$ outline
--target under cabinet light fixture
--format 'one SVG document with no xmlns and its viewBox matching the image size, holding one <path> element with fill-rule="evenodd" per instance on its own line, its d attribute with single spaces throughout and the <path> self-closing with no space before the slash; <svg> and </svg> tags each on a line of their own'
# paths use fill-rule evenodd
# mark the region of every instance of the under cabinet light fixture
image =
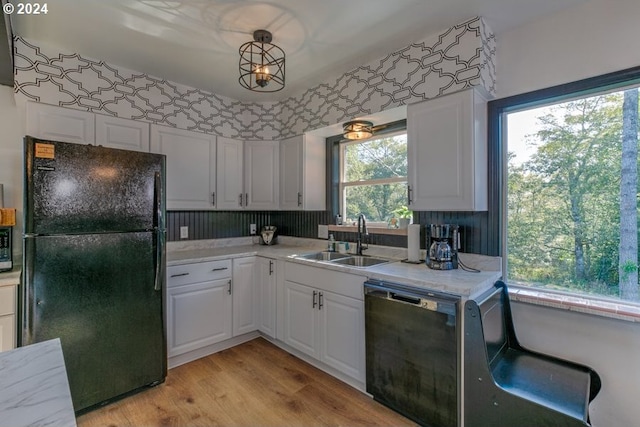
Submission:
<svg viewBox="0 0 640 427">
<path fill-rule="evenodd" d="M 347 139 L 353 140 L 357 140 L 370 138 L 373 134 L 373 123 L 368 121 L 350 121 L 343 124 L 343 137 Z"/>
</svg>

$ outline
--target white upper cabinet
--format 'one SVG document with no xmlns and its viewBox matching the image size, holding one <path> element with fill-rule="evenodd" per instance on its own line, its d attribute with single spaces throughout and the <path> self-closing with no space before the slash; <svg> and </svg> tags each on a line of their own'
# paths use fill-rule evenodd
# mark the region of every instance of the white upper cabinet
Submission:
<svg viewBox="0 0 640 427">
<path fill-rule="evenodd" d="M 284 210 L 326 210 L 326 184 L 325 180 L 326 168 L 326 148 L 324 138 L 307 135 L 297 136 L 282 141 L 280 147 L 280 208 Z"/>
<path fill-rule="evenodd" d="M 244 173 L 244 177 L 245 208 L 255 210 L 273 210 L 279 208 L 279 177 L 280 173 L 279 162 L 279 141 L 245 141 Z"/>
<path fill-rule="evenodd" d="M 217 182 L 216 203 L 217 209 L 228 210 L 236 210 L 241 209 L 246 205 L 244 192 L 243 173 L 243 141 L 235 140 L 223 137 L 217 137 Z"/>
<path fill-rule="evenodd" d="M 280 148 L 280 207 L 285 210 L 298 210 L 303 209 L 302 196 L 302 167 L 303 160 L 302 156 L 303 146 L 303 136 L 297 136 L 282 141 Z"/>
<path fill-rule="evenodd" d="M 487 211 L 487 138 L 486 99 L 474 89 L 470 89 L 416 104 L 409 105 L 407 110 L 409 206 L 412 210 L 445 211 Z"/>
<path fill-rule="evenodd" d="M 151 125 L 151 152 L 166 154 L 166 187 L 167 209 L 214 209 L 216 177 L 216 138 L 211 135 L 155 125 Z"/>
<path fill-rule="evenodd" d="M 76 110 L 32 102 L 27 102 L 26 109 L 26 131 L 28 135 L 38 138 L 56 141 L 68 142 L 86 144 L 95 144 L 95 115 L 89 112 Z"/>
<path fill-rule="evenodd" d="M 108 147 L 120 149 L 145 152 L 149 152 L 150 146 L 150 125 L 147 123 L 126 119 L 102 115 L 95 115 L 96 137 L 96 144 Z"/>
</svg>

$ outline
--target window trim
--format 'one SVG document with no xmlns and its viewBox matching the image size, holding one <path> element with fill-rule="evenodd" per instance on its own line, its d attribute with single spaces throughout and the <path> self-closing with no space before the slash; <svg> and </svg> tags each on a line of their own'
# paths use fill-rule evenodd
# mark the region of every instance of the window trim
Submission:
<svg viewBox="0 0 640 427">
<path fill-rule="evenodd" d="M 623 89 L 627 86 L 640 84 L 640 66 L 615 72 L 495 100 L 489 102 L 487 107 L 489 152 L 488 153 L 489 184 L 489 206 L 490 214 L 488 235 L 491 240 L 488 245 L 496 249 L 496 255 L 502 256 L 502 270 L 506 276 L 507 266 L 506 242 L 507 234 L 507 187 L 508 165 L 507 158 L 505 116 L 509 113 L 565 101 L 598 93 Z M 563 294 L 563 292 L 536 288 L 522 288 L 514 287 L 514 289 L 524 289 L 538 293 L 539 297 L 530 299 L 525 302 L 534 303 L 538 300 L 541 305 L 549 305 L 542 295 Z M 570 293 L 586 301 L 612 302 L 605 296 Z M 618 305 L 622 307 L 637 307 L 632 301 L 616 300 Z M 591 309 L 584 312 L 603 315 L 606 310 L 601 310 L 590 303 Z"/>
</svg>

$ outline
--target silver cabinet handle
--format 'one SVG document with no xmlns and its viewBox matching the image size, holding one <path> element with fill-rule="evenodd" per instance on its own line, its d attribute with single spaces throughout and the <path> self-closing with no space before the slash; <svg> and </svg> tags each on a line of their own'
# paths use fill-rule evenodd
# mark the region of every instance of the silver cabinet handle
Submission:
<svg viewBox="0 0 640 427">
<path fill-rule="evenodd" d="M 273 273 L 273 262 L 271 259 L 269 262 L 269 275 L 271 276 Z"/>
<path fill-rule="evenodd" d="M 411 195 L 413 190 L 412 190 L 410 185 L 407 185 L 407 191 L 408 205 L 411 205 L 413 201 Z"/>
<path fill-rule="evenodd" d="M 228 294 L 231 295 L 232 291 L 232 282 L 230 279 L 228 282 Z"/>
<path fill-rule="evenodd" d="M 226 270 L 229 268 L 225 267 L 220 267 L 222 268 L 215 268 L 211 270 L 213 272 Z"/>
<path fill-rule="evenodd" d="M 241 206 L 243 206 L 243 197 L 242 193 L 240 193 L 239 198 L 239 206 L 243 207 Z"/>
<path fill-rule="evenodd" d="M 248 205 L 248 193 L 245 193 L 245 205 L 243 206 L 247 207 Z"/>
<path fill-rule="evenodd" d="M 215 206 L 215 192 L 213 192 L 212 195 L 212 205 Z"/>
<path fill-rule="evenodd" d="M 319 292 L 319 310 L 321 310 L 323 306 L 323 293 L 321 292 Z"/>
<path fill-rule="evenodd" d="M 315 308 L 317 304 L 316 299 L 318 293 L 317 291 L 313 291 L 313 295 L 312 308 Z"/>
<path fill-rule="evenodd" d="M 184 276 L 187 276 L 191 273 L 185 272 L 187 273 L 172 274 L 170 277 L 172 278 Z"/>
<path fill-rule="evenodd" d="M 299 208 L 302 204 L 302 202 L 301 199 L 302 195 L 299 191 L 297 194 L 297 205 Z"/>
</svg>

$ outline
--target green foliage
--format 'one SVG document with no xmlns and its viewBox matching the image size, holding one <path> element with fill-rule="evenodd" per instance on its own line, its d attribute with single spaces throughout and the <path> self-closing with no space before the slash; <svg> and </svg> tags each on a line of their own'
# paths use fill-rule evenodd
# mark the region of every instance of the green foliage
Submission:
<svg viewBox="0 0 640 427">
<path fill-rule="evenodd" d="M 618 93 L 573 101 L 545 109 L 547 113 L 538 117 L 537 131 L 527 137 L 527 143 L 536 150 L 529 160 L 519 165 L 515 163 L 513 153 L 509 157 L 508 196 L 507 200 L 508 218 L 508 276 L 510 281 L 614 296 L 618 295 L 619 193 L 621 145 L 621 117 L 622 95 Z"/>
<path fill-rule="evenodd" d="M 396 217 L 401 218 L 412 218 L 413 216 L 413 211 L 409 210 L 407 206 L 405 205 L 404 205 L 394 210 L 393 213 Z"/>
<path fill-rule="evenodd" d="M 345 188 L 345 211 L 346 219 L 353 219 L 362 212 L 369 221 L 386 221 L 392 216 L 395 209 L 406 202 L 407 149 L 406 144 L 406 135 L 400 135 L 372 140 L 363 143 L 351 144 L 346 145 L 344 153 L 344 181 L 351 184 Z M 390 179 L 398 181 L 391 183 L 376 183 L 376 180 L 385 180 Z"/>
</svg>

